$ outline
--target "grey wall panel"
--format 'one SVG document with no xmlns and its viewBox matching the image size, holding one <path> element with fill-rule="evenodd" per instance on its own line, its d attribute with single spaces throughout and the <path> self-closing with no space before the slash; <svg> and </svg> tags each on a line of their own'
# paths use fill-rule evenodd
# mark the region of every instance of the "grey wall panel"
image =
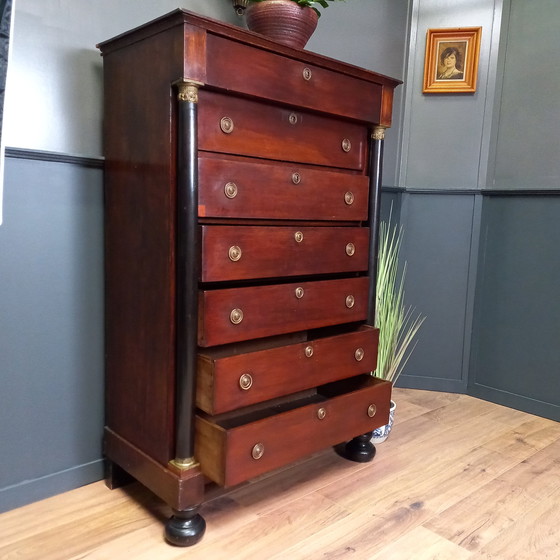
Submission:
<svg viewBox="0 0 560 560">
<path fill-rule="evenodd" d="M 491 49 L 495 12 L 501 4 L 501 0 L 487 0 L 479 2 L 457 2 L 453 0 L 415 0 L 411 33 L 410 58 L 407 76 L 407 90 L 405 127 L 401 179 L 400 187 L 429 189 L 472 189 L 478 186 L 479 169 L 485 156 L 481 151 L 481 140 L 483 133 L 488 86 L 494 77 L 488 75 L 491 57 L 496 56 Z M 427 29 L 463 27 L 483 27 L 480 56 L 477 91 L 473 94 L 422 94 L 426 35 Z"/>
<path fill-rule="evenodd" d="M 0 229 L 0 509 L 5 509 L 97 479 L 101 476 L 101 444 L 103 420 L 103 275 L 102 170 L 73 165 L 6 158 L 4 223 Z"/>
<path fill-rule="evenodd" d="M 503 57 L 503 76 L 499 108 L 499 124 L 497 128 L 495 152 L 495 174 L 493 187 L 500 189 L 533 189 L 560 188 L 560 158 L 557 153 L 560 140 L 560 36 L 557 29 L 560 18 L 560 2 L 556 0 L 541 0 L 537 3 L 524 0 L 511 0 L 511 8 L 507 16 L 508 26 L 507 41 L 503 42 L 501 57 Z"/>
<path fill-rule="evenodd" d="M 418 343 L 399 382 L 401 386 L 452 391 L 465 391 L 466 379 L 463 364 L 465 337 L 470 318 L 469 303 L 469 275 L 471 262 L 472 229 L 475 206 L 475 195 L 461 194 L 415 194 L 405 193 L 400 217 L 404 228 L 403 258 L 407 261 L 406 301 L 427 318 L 417 337 Z"/>
<path fill-rule="evenodd" d="M 560 420 L 560 384 L 558 380 L 560 369 L 559 335 L 560 331 L 560 305 L 559 290 L 560 268 L 560 196 L 513 197 L 485 197 L 483 205 L 481 247 L 469 385 L 471 394 Z"/>
</svg>

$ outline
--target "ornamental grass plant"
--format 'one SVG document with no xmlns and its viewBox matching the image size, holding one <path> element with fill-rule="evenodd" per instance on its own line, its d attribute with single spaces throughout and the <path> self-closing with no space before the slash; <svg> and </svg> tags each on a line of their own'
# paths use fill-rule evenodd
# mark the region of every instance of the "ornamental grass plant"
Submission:
<svg viewBox="0 0 560 560">
<path fill-rule="evenodd" d="M 392 211 L 388 222 L 381 221 L 380 227 L 376 292 L 376 305 L 375 326 L 379 328 L 380 332 L 377 368 L 373 375 L 392 382 L 396 382 L 412 353 L 417 343 L 416 336 L 426 317 L 416 314 L 414 308 L 405 305 L 405 292 L 404 287 L 407 265 L 405 260 L 401 269 L 399 261 L 403 237 L 403 227 L 391 224 Z"/>
</svg>

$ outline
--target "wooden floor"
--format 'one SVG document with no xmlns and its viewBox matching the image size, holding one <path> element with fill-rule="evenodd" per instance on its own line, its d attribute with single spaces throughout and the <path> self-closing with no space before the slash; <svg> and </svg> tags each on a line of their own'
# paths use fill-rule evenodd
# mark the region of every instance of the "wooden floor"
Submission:
<svg viewBox="0 0 560 560">
<path fill-rule="evenodd" d="M 169 546 L 162 541 L 163 524 L 168 514 L 167 508 L 137 483 L 125 489 L 110 491 L 100 482 L 0 515 L 0 560 L 102 559 L 113 560 L 221 559 L 290 560 L 296 559 L 471 560 L 526 560 L 560 559 L 560 424 L 462 395 L 398 389 L 393 392 L 397 404 L 395 426 L 387 442 L 377 445 L 377 457 L 369 464 L 349 463 L 328 449 L 306 461 L 246 485 L 206 503 L 201 510 L 207 522 L 207 534 L 197 546 L 185 549 Z"/>
</svg>

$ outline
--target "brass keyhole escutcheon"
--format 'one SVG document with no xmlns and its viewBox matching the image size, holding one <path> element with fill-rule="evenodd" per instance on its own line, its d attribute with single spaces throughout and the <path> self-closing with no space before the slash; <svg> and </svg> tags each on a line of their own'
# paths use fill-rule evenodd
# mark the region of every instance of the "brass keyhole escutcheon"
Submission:
<svg viewBox="0 0 560 560">
<path fill-rule="evenodd" d="M 257 460 L 261 459 L 264 454 L 264 444 L 260 443 L 256 443 L 252 449 L 252 455 L 253 459 Z"/>
<path fill-rule="evenodd" d="M 229 249 L 229 258 L 232 262 L 236 262 L 240 260 L 242 256 L 242 251 L 240 247 L 238 246 L 231 246 Z"/>
<path fill-rule="evenodd" d="M 314 353 L 314 350 L 312 346 L 307 346 L 305 349 L 305 356 L 308 358 L 312 357 Z"/>
<path fill-rule="evenodd" d="M 289 119 L 290 124 L 294 125 L 297 124 L 298 120 L 298 118 L 297 114 L 293 113 L 290 113 L 288 121 Z"/>
<path fill-rule="evenodd" d="M 297 231 L 294 235 L 295 240 L 297 243 L 301 243 L 303 241 L 304 237 L 303 233 L 301 231 Z"/>
<path fill-rule="evenodd" d="M 230 320 L 232 324 L 236 325 L 241 323 L 243 319 L 243 313 L 241 309 L 237 308 L 236 308 L 231 311 L 230 316 Z"/>
<path fill-rule="evenodd" d="M 346 254 L 349 256 L 353 256 L 355 253 L 355 245 L 352 243 L 348 243 L 346 246 L 345 251 L 346 249 Z"/>
<path fill-rule="evenodd" d="M 295 290 L 295 295 L 297 299 L 299 299 L 303 298 L 304 294 L 305 293 L 303 288 L 301 287 L 297 287 Z"/>
<path fill-rule="evenodd" d="M 298 172 L 294 172 L 292 175 L 292 180 L 293 184 L 297 185 L 301 183 L 301 174 Z"/>
<path fill-rule="evenodd" d="M 365 353 L 364 349 L 360 347 L 361 348 L 357 348 L 355 352 L 355 360 L 359 362 L 363 360 Z"/>
<path fill-rule="evenodd" d="M 222 131 L 226 134 L 229 134 L 233 132 L 234 128 L 234 124 L 232 119 L 228 117 L 222 117 L 220 121 L 220 127 Z"/>
<path fill-rule="evenodd" d="M 225 185 L 224 190 L 225 196 L 230 199 L 232 199 L 236 197 L 238 193 L 238 188 L 236 184 L 232 182 L 229 182 Z"/>
<path fill-rule="evenodd" d="M 251 375 L 247 373 L 240 375 L 239 381 L 239 385 L 242 390 L 246 391 L 250 389 L 252 387 L 253 383 L 253 379 Z"/>
<path fill-rule="evenodd" d="M 350 152 L 350 151 L 352 147 L 351 142 L 349 139 L 345 138 L 342 141 L 341 146 L 343 151 L 347 153 Z"/>
<path fill-rule="evenodd" d="M 309 81 L 312 77 L 312 70 L 306 67 L 303 71 L 303 78 L 307 81 Z"/>
<path fill-rule="evenodd" d="M 322 407 L 317 410 L 317 416 L 319 420 L 323 420 L 326 416 L 327 413 L 325 408 Z"/>
<path fill-rule="evenodd" d="M 344 198 L 346 204 L 348 205 L 352 205 L 354 202 L 354 194 L 350 191 L 349 191 L 345 193 Z"/>
<path fill-rule="evenodd" d="M 355 299 L 353 295 L 348 295 L 346 298 L 345 303 L 346 307 L 350 309 L 353 308 L 353 307 L 355 303 Z"/>
<path fill-rule="evenodd" d="M 375 416 L 377 409 L 375 404 L 370 404 L 367 410 L 367 413 L 370 418 L 372 418 Z"/>
</svg>

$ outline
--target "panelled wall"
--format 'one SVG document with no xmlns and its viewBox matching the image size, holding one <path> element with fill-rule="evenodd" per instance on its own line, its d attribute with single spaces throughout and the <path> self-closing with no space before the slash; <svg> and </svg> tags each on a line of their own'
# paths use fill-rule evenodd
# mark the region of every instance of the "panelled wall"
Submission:
<svg viewBox="0 0 560 560">
<path fill-rule="evenodd" d="M 7 152 L 4 201 L 4 220 L 0 233 L 0 512 L 100 479 L 103 467 L 101 445 L 103 422 L 103 183 L 101 134 L 102 124 L 102 61 L 94 44 L 177 8 L 175 0 L 142 1 L 138 0 L 62 0 L 55 2 L 28 0 L 17 4 L 9 88 L 5 115 Z M 329 7 L 309 45 L 311 50 L 402 79 L 408 19 L 408 1 L 380 0 L 354 0 Z M 182 0 L 181 7 L 242 26 L 228 0 Z M 386 172 L 391 186 L 396 181 L 402 93 L 396 100 L 395 125 L 388 135 Z"/>
<path fill-rule="evenodd" d="M 514 0 L 460 4 L 438 0 L 414 1 L 410 62 L 407 74 L 408 85 L 404 123 L 404 142 L 400 183 L 403 188 L 401 217 L 407 237 L 405 253 L 409 263 L 407 289 L 409 301 L 428 317 L 419 336 L 419 343 L 400 382 L 409 387 L 460 391 L 560 420 L 560 400 L 558 336 L 560 329 L 560 302 L 557 296 L 560 273 L 560 162 L 560 71 L 558 58 L 542 55 L 559 51 L 560 39 L 553 29 L 560 16 L 560 5 L 554 0 L 536 3 Z M 420 90 L 426 28 L 483 25 L 478 91 L 473 95 L 423 95 Z"/>
</svg>

